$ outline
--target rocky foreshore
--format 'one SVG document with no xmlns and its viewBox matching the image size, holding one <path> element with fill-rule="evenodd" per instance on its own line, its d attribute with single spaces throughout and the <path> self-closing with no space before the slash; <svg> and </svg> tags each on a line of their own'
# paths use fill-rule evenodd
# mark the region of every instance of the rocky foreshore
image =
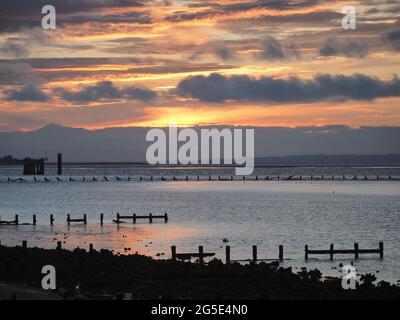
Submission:
<svg viewBox="0 0 400 320">
<path fill-rule="evenodd" d="M 281 268 L 278 263 L 266 263 L 243 265 L 237 263 L 225 264 L 218 260 L 213 260 L 206 264 L 190 263 L 168 260 L 155 260 L 150 257 L 136 254 L 130 255 L 116 255 L 106 249 L 89 253 L 82 249 L 75 249 L 74 251 L 0 246 L 0 284 L 3 284 L 0 294 L 0 299 L 14 299 L 25 298 L 38 299 L 42 298 L 79 299 L 229 299 L 381 299 L 400 299 L 400 287 L 383 281 L 375 284 L 375 277 L 371 275 L 360 276 L 361 282 L 355 290 L 344 290 L 341 284 L 343 279 L 337 278 L 323 279 L 321 273 L 317 270 L 293 272 L 291 268 Z M 51 296 L 47 296 L 40 290 L 43 276 L 41 272 L 44 265 L 55 266 L 57 288 L 51 292 Z M 31 295 L 24 294 L 24 288 L 31 293 Z"/>
</svg>

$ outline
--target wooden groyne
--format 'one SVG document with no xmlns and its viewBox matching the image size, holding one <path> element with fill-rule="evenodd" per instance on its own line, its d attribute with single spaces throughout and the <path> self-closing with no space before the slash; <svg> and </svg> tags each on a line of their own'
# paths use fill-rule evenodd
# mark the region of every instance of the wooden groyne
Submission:
<svg viewBox="0 0 400 320">
<path fill-rule="evenodd" d="M 36 225 L 37 222 L 36 215 L 33 215 L 32 219 L 32 223 L 28 223 L 24 222 L 21 223 L 19 219 L 19 215 L 17 213 L 14 218 L 14 220 L 2 220 L 0 216 L 0 225 Z"/>
<path fill-rule="evenodd" d="M 306 244 L 305 261 L 309 259 L 308 255 L 315 254 L 329 254 L 332 261 L 334 254 L 354 254 L 354 259 L 359 259 L 359 254 L 367 254 L 376 253 L 380 255 L 380 259 L 383 259 L 383 253 L 384 247 L 383 242 L 379 242 L 379 249 L 359 249 L 357 243 L 354 244 L 354 249 L 346 250 L 334 250 L 333 246 L 332 244 L 329 250 L 309 250 Z M 252 245 L 252 258 L 246 259 L 231 259 L 231 246 L 225 246 L 225 264 L 229 264 L 233 262 L 249 262 L 253 264 L 260 262 L 270 261 L 275 262 L 277 266 L 285 260 L 291 260 L 289 259 L 284 259 L 283 254 L 283 246 L 279 244 L 279 253 L 277 258 L 258 258 L 257 251 L 257 245 Z M 205 252 L 204 247 L 200 245 L 198 248 L 198 252 L 177 252 L 177 248 L 174 244 L 171 248 L 171 260 L 177 260 L 190 261 L 194 258 L 197 258 L 197 262 L 202 264 L 205 263 L 205 258 L 215 257 L 215 252 Z M 62 247 L 62 242 L 58 240 L 56 250 L 61 251 Z M 94 247 L 92 243 L 89 243 L 89 253 L 94 253 Z M 22 240 L 22 248 L 27 249 L 27 240 Z M 0 240 L 0 247 L 2 244 Z"/>
<path fill-rule="evenodd" d="M 64 179 L 59 177 L 46 177 L 40 178 L 34 177 L 30 180 L 22 178 L 12 178 L 8 177 L 7 180 L 1 182 L 16 183 L 18 182 L 23 183 L 36 182 L 34 183 L 48 182 L 63 183 L 70 182 L 83 182 L 87 183 L 92 182 L 141 182 L 170 181 L 382 181 L 400 181 L 400 177 L 388 175 L 386 176 L 372 176 L 344 175 L 340 176 L 336 175 L 326 176 L 328 175 L 288 175 L 284 176 L 280 175 L 263 175 L 241 176 L 236 176 L 232 175 L 228 176 L 196 175 L 197 176 L 188 175 L 184 176 L 135 176 L 121 177 L 117 176 L 79 177 L 65 177 Z"/>
<path fill-rule="evenodd" d="M 82 223 L 85 225 L 87 225 L 87 215 L 85 214 L 84 213 L 83 218 L 74 218 L 76 219 L 71 218 L 70 214 L 67 214 L 67 224 L 70 225 L 72 221 L 73 222 Z"/>
<path fill-rule="evenodd" d="M 148 220 L 149 223 L 153 223 L 153 220 L 160 219 L 164 220 L 166 224 L 169 220 L 168 212 L 161 215 L 154 215 L 151 213 L 147 215 L 139 215 L 135 214 L 129 215 L 120 215 L 118 212 L 116 215 L 116 219 L 113 219 L 112 222 L 119 224 L 127 222 L 123 220 L 132 220 L 132 223 L 136 223 L 138 219 L 139 220 Z M 32 217 L 32 223 L 21 223 L 18 214 L 11 220 L 2 220 L 0 216 L 0 225 L 37 225 L 37 219 L 35 213 Z M 66 221 L 68 226 L 74 223 L 82 223 L 86 226 L 88 223 L 87 214 L 83 214 L 82 218 L 73 218 L 70 213 L 66 215 Z M 50 226 L 53 226 L 55 222 L 55 218 L 53 214 L 50 214 L 49 219 Z M 100 212 L 100 225 L 103 226 L 104 224 L 104 214 Z"/>
<path fill-rule="evenodd" d="M 198 252 L 177 253 L 176 250 L 176 246 L 171 246 L 171 259 L 174 260 L 178 259 L 181 260 L 189 260 L 193 258 L 198 258 L 198 262 L 200 263 L 204 263 L 204 258 L 207 257 L 211 257 L 215 256 L 215 253 L 210 253 L 204 252 L 204 250 L 203 246 L 199 246 L 198 251 Z"/>
<path fill-rule="evenodd" d="M 228 264 L 234 262 L 248 262 L 255 263 L 263 261 L 280 261 L 280 262 L 284 261 L 283 252 L 283 247 L 281 244 L 279 247 L 279 253 L 277 258 L 258 258 L 257 253 L 257 247 L 255 244 L 252 248 L 252 259 L 231 259 L 231 247 L 226 245 L 225 250 L 225 263 Z M 190 260 L 193 258 L 198 258 L 199 263 L 204 263 L 204 258 L 211 257 L 215 256 L 215 253 L 211 252 L 204 252 L 203 246 L 199 246 L 198 252 L 191 252 L 177 253 L 176 246 L 171 246 L 171 257 L 173 261 L 177 259 L 182 260 Z"/>
<path fill-rule="evenodd" d="M 308 260 L 310 255 L 328 255 L 330 256 L 330 260 L 333 260 L 335 254 L 354 254 L 354 259 L 358 259 L 360 254 L 379 254 L 381 259 L 383 258 L 384 249 L 384 245 L 383 242 L 379 242 L 379 248 L 377 249 L 359 249 L 359 247 L 358 243 L 354 243 L 354 249 L 334 249 L 334 244 L 330 244 L 330 246 L 329 250 L 310 250 L 306 244 L 305 247 L 305 260 Z"/>
<path fill-rule="evenodd" d="M 153 219 L 164 219 L 164 222 L 167 223 L 168 221 L 168 214 L 166 213 L 163 215 L 154 215 L 151 213 L 148 215 L 139 215 L 135 214 L 131 215 L 119 215 L 121 214 L 117 213 L 117 219 L 112 221 L 118 224 L 126 222 L 122 220 L 132 220 L 132 224 L 133 222 L 135 224 L 138 219 L 145 219 L 149 221 L 149 223 L 153 223 Z"/>
<path fill-rule="evenodd" d="M 279 252 L 278 257 L 274 258 L 259 258 L 257 252 L 257 246 L 253 245 L 255 246 L 252 246 L 252 257 L 249 259 L 231 259 L 231 247 L 229 246 L 225 246 L 225 261 L 226 263 L 237 262 L 250 262 L 255 263 L 263 261 L 277 261 L 289 260 L 283 258 L 283 247 L 281 244 L 278 248 Z"/>
<path fill-rule="evenodd" d="M 343 249 L 335 250 L 332 243 L 329 250 L 312 250 L 308 249 L 308 245 L 305 246 L 305 258 L 306 262 L 309 258 L 309 255 L 313 255 L 322 254 L 320 255 L 329 254 L 332 261 L 335 254 L 354 254 L 354 259 L 359 259 L 359 254 L 379 254 L 380 259 L 383 259 L 384 246 L 383 242 L 379 242 L 379 249 L 359 249 L 358 243 L 354 243 L 354 249 L 346 250 Z M 289 259 L 285 259 L 284 256 L 283 245 L 279 245 L 278 250 L 278 257 L 274 258 L 258 258 L 258 248 L 255 244 L 252 247 L 252 257 L 247 259 L 231 259 L 231 246 L 225 246 L 225 263 L 228 264 L 234 262 L 245 262 L 256 263 L 266 261 L 273 261 L 282 262 L 285 260 L 291 260 Z M 171 258 L 174 260 L 178 259 L 181 260 L 190 260 L 193 258 L 197 258 L 200 263 L 204 263 L 204 258 L 216 256 L 214 252 L 204 252 L 203 246 L 199 246 L 199 252 L 191 252 L 177 253 L 176 246 L 171 246 Z"/>
</svg>

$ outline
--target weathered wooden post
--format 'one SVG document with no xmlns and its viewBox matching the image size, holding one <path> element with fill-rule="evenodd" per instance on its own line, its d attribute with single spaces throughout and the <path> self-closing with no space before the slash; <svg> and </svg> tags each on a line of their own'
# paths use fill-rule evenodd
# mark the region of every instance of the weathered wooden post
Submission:
<svg viewBox="0 0 400 320">
<path fill-rule="evenodd" d="M 103 225 L 104 216 L 102 212 L 100 215 L 100 223 L 102 227 Z"/>
<path fill-rule="evenodd" d="M 87 216 L 88 215 L 84 214 L 84 225 L 87 225 Z"/>
<path fill-rule="evenodd" d="M 197 179 L 197 181 L 200 181 L 200 176 L 198 174 Z"/>
<path fill-rule="evenodd" d="M 199 263 L 202 264 L 204 263 L 204 254 L 203 256 L 204 251 L 203 246 L 199 246 Z"/>
<path fill-rule="evenodd" d="M 254 245 L 252 246 L 253 262 L 254 263 L 256 264 L 257 262 L 257 247 L 258 246 Z"/>
<path fill-rule="evenodd" d="M 15 224 L 18 225 L 19 223 L 19 217 L 17 213 L 15 216 Z"/>
<path fill-rule="evenodd" d="M 334 252 L 333 254 L 334 249 L 334 245 L 332 244 L 330 244 L 330 260 L 333 260 L 333 256 Z"/>
<path fill-rule="evenodd" d="M 164 215 L 164 222 L 167 223 L 168 221 L 168 215 L 166 212 Z"/>
<path fill-rule="evenodd" d="M 358 259 L 359 258 L 359 254 L 358 249 L 359 251 L 359 247 L 358 243 L 354 243 L 355 257 L 355 259 Z"/>
<path fill-rule="evenodd" d="M 62 242 L 61 241 L 57 241 L 56 253 L 56 257 L 58 260 L 61 254 L 62 244 Z"/>
<path fill-rule="evenodd" d="M 69 227 L 70 224 L 70 214 L 67 214 L 67 223 Z"/>
<path fill-rule="evenodd" d="M 279 261 L 283 261 L 283 245 L 279 245 Z"/>
<path fill-rule="evenodd" d="M 22 250 L 23 256 L 26 256 L 27 246 L 27 242 L 28 241 L 24 240 L 22 242 Z"/>
<path fill-rule="evenodd" d="M 379 247 L 380 259 L 383 259 L 384 245 L 384 243 L 383 242 L 379 242 Z"/>
<path fill-rule="evenodd" d="M 226 264 L 229 264 L 230 262 L 230 246 L 226 246 Z"/>
<path fill-rule="evenodd" d="M 149 216 L 149 223 L 152 223 L 153 221 L 152 213 L 150 213 Z"/>
<path fill-rule="evenodd" d="M 89 252 L 90 256 L 92 256 L 94 252 L 93 245 L 91 242 L 89 245 Z"/>
<path fill-rule="evenodd" d="M 121 223 L 120 222 L 120 216 L 118 212 L 117 214 L 117 224 Z"/>
<path fill-rule="evenodd" d="M 58 175 L 62 175 L 62 155 L 63 154 L 59 153 L 58 152 L 57 159 Z"/>
<path fill-rule="evenodd" d="M 305 245 L 305 259 L 307 262 L 308 258 L 308 245 Z"/>
<path fill-rule="evenodd" d="M 50 225 L 53 226 L 54 220 L 53 214 L 50 214 Z"/>
<path fill-rule="evenodd" d="M 33 225 L 36 225 L 37 222 L 36 215 L 33 215 Z"/>
<path fill-rule="evenodd" d="M 171 258 L 172 260 L 176 260 L 176 246 L 171 246 L 171 251 L 172 255 Z"/>
<path fill-rule="evenodd" d="M 136 213 L 134 213 L 133 216 L 133 222 L 135 225 L 137 218 L 136 217 Z"/>
</svg>

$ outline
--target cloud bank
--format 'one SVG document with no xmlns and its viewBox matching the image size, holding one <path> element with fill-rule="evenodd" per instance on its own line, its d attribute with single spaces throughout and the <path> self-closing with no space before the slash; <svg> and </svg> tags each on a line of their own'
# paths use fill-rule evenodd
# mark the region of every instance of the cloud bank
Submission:
<svg viewBox="0 0 400 320">
<path fill-rule="evenodd" d="M 226 77 L 218 73 L 214 73 L 207 76 L 195 76 L 184 79 L 178 84 L 177 91 L 178 95 L 182 97 L 197 99 L 201 101 L 220 103 L 231 100 L 237 101 L 270 102 L 281 103 L 304 102 L 316 102 L 330 100 L 346 101 L 347 100 L 371 100 L 384 97 L 396 97 L 400 96 L 400 80 L 395 76 L 391 81 L 386 81 L 361 74 L 355 74 L 351 76 L 323 74 L 317 74 L 312 80 L 303 80 L 297 77 L 291 77 L 287 79 L 276 79 L 269 77 L 253 78 L 245 75 Z"/>
<path fill-rule="evenodd" d="M 116 88 L 111 81 L 102 81 L 92 86 L 88 86 L 79 91 L 70 91 L 63 89 L 57 89 L 61 94 L 62 98 L 68 101 L 76 103 L 85 103 L 99 101 L 121 99 L 125 98 L 131 100 L 136 100 L 144 102 L 148 102 L 156 98 L 156 93 L 149 89 L 131 86 L 123 89 Z"/>
</svg>

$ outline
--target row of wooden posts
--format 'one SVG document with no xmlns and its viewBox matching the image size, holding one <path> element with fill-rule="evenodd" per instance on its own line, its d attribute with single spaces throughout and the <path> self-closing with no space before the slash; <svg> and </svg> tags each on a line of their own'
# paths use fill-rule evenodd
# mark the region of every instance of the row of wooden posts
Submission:
<svg viewBox="0 0 400 320">
<path fill-rule="evenodd" d="M 384 249 L 383 242 L 379 242 L 379 249 L 359 249 L 358 244 L 354 243 L 354 249 L 346 250 L 341 249 L 335 251 L 332 243 L 329 250 L 310 250 L 306 244 L 305 249 L 305 260 L 308 260 L 311 254 L 318 255 L 330 254 L 330 260 L 333 260 L 334 254 L 355 254 L 354 258 L 358 259 L 360 254 L 368 254 L 377 253 L 380 255 L 380 259 L 383 259 L 383 251 Z M 235 260 L 231 259 L 231 246 L 225 246 L 225 252 L 226 256 L 225 260 L 226 264 L 233 262 L 249 262 L 256 263 L 262 261 L 279 261 L 281 262 L 288 259 L 284 259 L 283 252 L 283 246 L 279 244 L 279 249 L 278 258 L 258 258 L 257 251 L 257 245 L 252 245 L 252 258 L 250 259 Z M 204 258 L 215 256 L 215 253 L 209 252 L 204 252 L 204 247 L 199 245 L 198 252 L 177 253 L 176 246 L 171 246 L 171 260 L 190 260 L 193 258 L 198 258 L 198 263 L 204 263 Z M 23 239 L 22 244 L 23 251 L 26 251 L 27 247 L 27 241 Z M 94 247 L 91 242 L 89 245 L 89 252 L 91 255 L 94 251 Z M 62 250 L 62 242 L 57 240 L 57 250 Z"/>
<path fill-rule="evenodd" d="M 319 255 L 330 254 L 330 260 L 334 260 L 333 259 L 334 254 L 354 254 L 354 258 L 357 260 L 360 254 L 379 254 L 381 260 L 383 257 L 383 253 L 384 247 L 383 242 L 379 242 L 379 249 L 359 249 L 358 243 L 354 243 L 354 249 L 345 250 L 341 249 L 337 250 L 334 250 L 334 246 L 332 243 L 329 250 L 312 250 L 308 249 L 308 245 L 305 246 L 305 260 L 309 260 L 309 255 Z M 278 258 L 258 258 L 257 251 L 257 246 L 253 244 L 252 249 L 252 259 L 236 260 L 231 260 L 231 247 L 226 245 L 225 250 L 225 261 L 227 264 L 233 261 L 240 262 L 244 262 L 249 261 L 255 263 L 259 261 L 275 261 L 277 260 L 281 262 L 284 261 L 283 246 L 279 244 L 279 249 Z M 176 246 L 171 246 L 171 254 L 172 260 L 189 260 L 192 258 L 198 258 L 199 263 L 204 263 L 204 258 L 216 256 L 214 252 L 204 252 L 204 246 L 199 246 L 198 252 L 177 253 Z"/>
<path fill-rule="evenodd" d="M 132 220 L 132 223 L 136 223 L 140 219 L 144 219 L 149 221 L 149 223 L 153 223 L 153 219 L 163 219 L 166 224 L 169 219 L 168 214 L 166 213 L 162 215 L 154 215 L 151 213 L 148 215 L 139 215 L 135 214 L 129 215 L 124 216 L 117 213 L 117 219 L 112 221 L 118 224 L 125 223 L 124 219 L 125 220 Z M 33 214 L 32 223 L 21 223 L 19 219 L 19 215 L 16 213 L 14 220 L 0 220 L 0 225 L 37 225 L 37 220 L 36 215 Z M 67 219 L 66 221 L 69 226 L 72 223 L 82 223 L 87 226 L 87 216 L 85 213 L 82 218 L 72 218 L 70 214 L 67 214 Z M 104 215 L 102 212 L 100 215 L 100 225 L 104 225 Z M 53 214 L 50 214 L 50 225 L 53 225 L 55 220 Z"/>
<path fill-rule="evenodd" d="M 323 180 L 332 181 L 393 181 L 399 181 L 400 178 L 390 176 L 381 176 L 377 175 L 376 177 L 366 176 L 367 175 L 361 177 L 356 175 L 349 177 L 344 175 L 342 176 L 325 176 L 327 175 L 316 176 L 312 175 L 308 176 L 299 175 L 281 176 L 280 175 L 274 176 L 257 176 L 259 175 L 249 177 L 243 176 L 236 178 L 232 175 L 228 177 L 220 176 L 214 179 L 212 175 L 204 176 L 196 175 L 198 176 L 186 176 L 178 179 L 176 176 L 171 177 L 157 176 L 144 177 L 140 176 L 137 178 L 123 178 L 116 176 L 114 181 L 207 181 L 238 181 L 242 180 L 244 181 L 248 180 L 253 181 L 281 181 L 279 180 L 288 181 L 325 181 Z M 110 181 L 110 177 L 103 176 L 102 179 L 94 177 L 89 178 L 85 177 L 81 179 L 69 177 L 68 181 L 57 177 L 53 180 L 46 177 L 40 180 L 34 177 L 32 182 L 74 182 L 78 181 L 85 182 L 94 182 L 101 181 L 106 182 Z M 23 178 L 10 179 L 9 176 L 7 182 L 27 182 L 27 180 Z"/>
<path fill-rule="evenodd" d="M 310 250 L 306 244 L 305 249 L 305 260 L 309 260 L 309 255 L 323 255 L 325 254 L 330 256 L 330 260 L 333 260 L 334 254 L 354 254 L 354 258 L 357 259 L 359 258 L 359 254 L 379 254 L 381 259 L 383 258 L 384 248 L 384 244 L 383 242 L 379 242 L 379 248 L 375 249 L 359 249 L 359 245 L 358 243 L 354 243 L 354 249 L 334 249 L 334 244 L 330 244 L 330 246 L 329 250 Z"/>
</svg>

